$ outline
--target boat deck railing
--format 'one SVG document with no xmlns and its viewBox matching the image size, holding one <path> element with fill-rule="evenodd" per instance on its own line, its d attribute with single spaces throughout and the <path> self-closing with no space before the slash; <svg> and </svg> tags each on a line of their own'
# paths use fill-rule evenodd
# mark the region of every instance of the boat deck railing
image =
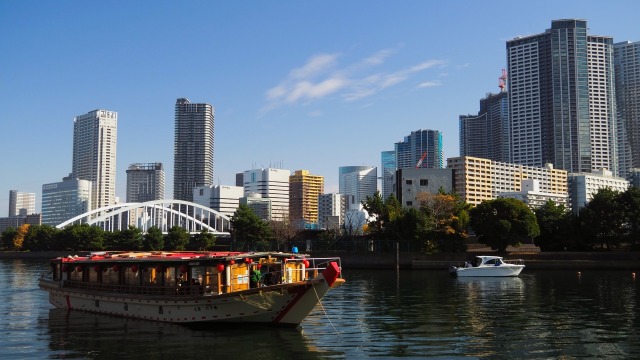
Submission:
<svg viewBox="0 0 640 360">
<path fill-rule="evenodd" d="M 170 286 L 150 285 L 131 285 L 109 284 L 88 282 L 72 280 L 66 280 L 62 282 L 64 288 L 69 288 L 108 293 L 113 294 L 125 294 L 147 296 L 160 296 L 165 297 L 169 296 L 184 297 L 196 297 L 206 295 L 212 295 L 211 291 L 207 286 L 201 285 Z"/>
</svg>

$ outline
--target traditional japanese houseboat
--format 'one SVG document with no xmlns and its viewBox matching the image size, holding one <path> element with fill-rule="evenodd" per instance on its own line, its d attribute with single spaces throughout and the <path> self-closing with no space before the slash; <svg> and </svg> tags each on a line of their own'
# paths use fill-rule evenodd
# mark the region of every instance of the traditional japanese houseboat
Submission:
<svg viewBox="0 0 640 360">
<path fill-rule="evenodd" d="M 247 323 L 262 323 L 296 326 L 312 311 L 329 289 L 344 283 L 341 273 L 340 258 L 312 258 L 302 254 L 271 252 L 125 252 L 118 253 L 101 252 L 83 256 L 69 256 L 51 260 L 51 271 L 39 279 L 40 288 L 49 292 L 49 302 L 57 307 L 61 308 L 173 323 L 224 322 Z"/>
</svg>

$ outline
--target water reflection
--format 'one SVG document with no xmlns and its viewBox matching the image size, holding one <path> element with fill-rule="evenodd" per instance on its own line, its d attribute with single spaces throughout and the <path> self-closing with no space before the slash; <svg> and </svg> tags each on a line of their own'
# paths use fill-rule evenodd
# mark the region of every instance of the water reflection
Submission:
<svg viewBox="0 0 640 360">
<path fill-rule="evenodd" d="M 234 325 L 216 324 L 205 326 L 188 326 L 114 317 L 106 315 L 56 309 L 50 309 L 48 319 L 49 347 L 53 357 L 75 358 L 110 359 L 115 357 L 157 359 L 212 358 L 216 358 L 287 359 L 291 357 L 303 359 L 316 359 L 313 355 L 319 349 L 311 349 L 306 345 L 305 336 L 298 329 L 284 328 L 274 328 L 256 325 Z"/>
</svg>

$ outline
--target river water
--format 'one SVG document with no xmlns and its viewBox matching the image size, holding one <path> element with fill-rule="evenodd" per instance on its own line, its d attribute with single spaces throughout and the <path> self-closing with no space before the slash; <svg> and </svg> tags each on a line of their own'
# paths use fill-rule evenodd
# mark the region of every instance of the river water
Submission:
<svg viewBox="0 0 640 360">
<path fill-rule="evenodd" d="M 631 271 L 535 271 L 525 269 L 519 278 L 492 279 L 488 278 L 462 279 L 450 278 L 447 271 L 421 270 L 395 272 L 391 270 L 345 270 L 346 285 L 331 291 L 299 328 L 274 328 L 266 326 L 233 326 L 217 324 L 197 328 L 54 309 L 49 305 L 46 292 L 37 289 L 37 276 L 48 268 L 46 261 L 20 260 L 0 260 L 0 359 L 212 359 L 421 359 L 425 358 L 530 359 L 567 359 L 582 358 L 623 359 L 640 358 L 640 296 L 638 282 Z"/>
</svg>

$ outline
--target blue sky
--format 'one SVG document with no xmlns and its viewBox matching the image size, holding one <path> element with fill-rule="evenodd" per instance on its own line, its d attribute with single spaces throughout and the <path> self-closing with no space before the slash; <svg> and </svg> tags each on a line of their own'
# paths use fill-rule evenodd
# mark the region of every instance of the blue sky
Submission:
<svg viewBox="0 0 640 360">
<path fill-rule="evenodd" d="M 126 169 L 130 163 L 163 162 L 166 173 L 166 198 L 172 198 L 174 103 L 180 96 L 215 106 L 215 184 L 234 185 L 236 173 L 253 168 L 276 167 L 293 170 L 304 169 L 325 177 L 325 192 L 338 192 L 338 166 L 357 165 L 380 166 L 380 151 L 393 150 L 393 144 L 416 129 L 434 129 L 442 132 L 445 158 L 459 155 L 458 115 L 476 114 L 484 94 L 498 91 L 498 78 L 506 65 L 505 42 L 513 37 L 540 33 L 549 28 L 553 19 L 579 18 L 588 20 L 589 34 L 613 36 L 614 41 L 640 41 L 640 1 L 559 1 L 538 0 L 529 2 L 443 1 L 60 1 L 0 0 L 0 154 L 0 216 L 7 216 L 9 189 L 36 193 L 39 211 L 42 184 L 59 181 L 71 171 L 73 117 L 95 109 L 118 111 L 117 194 L 124 202 L 126 191 Z"/>
</svg>

